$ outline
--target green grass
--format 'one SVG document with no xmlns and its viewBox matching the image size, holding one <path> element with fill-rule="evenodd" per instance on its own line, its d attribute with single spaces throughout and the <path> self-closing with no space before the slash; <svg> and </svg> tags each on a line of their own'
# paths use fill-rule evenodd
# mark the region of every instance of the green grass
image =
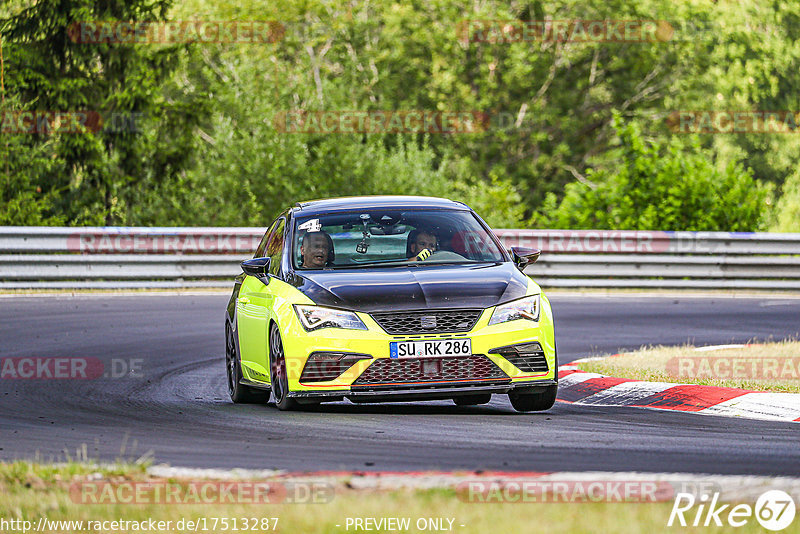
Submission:
<svg viewBox="0 0 800 534">
<path fill-rule="evenodd" d="M 652 381 L 682 383 L 738 388 L 759 391 L 800 393 L 800 341 L 786 341 L 710 351 L 697 351 L 694 346 L 667 347 L 661 346 L 645 348 L 633 352 L 610 356 L 601 359 L 578 364 L 581 370 L 616 377 Z M 778 373 L 763 372 L 763 361 L 774 360 Z M 723 363 L 720 374 L 715 374 L 714 367 L 718 361 Z M 732 362 L 738 362 L 741 366 L 738 371 L 734 371 Z M 753 373 L 753 363 L 757 367 Z"/>
<path fill-rule="evenodd" d="M 332 499 L 322 504 L 210 504 L 202 505 L 180 504 L 83 504 L 70 497 L 69 486 L 88 481 L 144 482 L 165 481 L 148 475 L 143 466 L 125 465 L 102 467 L 73 463 L 58 466 L 15 462 L 0 464 L 0 517 L 7 519 L 24 519 L 36 522 L 42 515 L 51 520 L 155 520 L 206 519 L 207 523 L 215 518 L 278 517 L 278 531 L 286 533 L 334 533 L 357 532 L 345 528 L 348 517 L 366 518 L 409 517 L 412 525 L 408 532 L 419 532 L 414 525 L 418 518 L 454 518 L 453 532 L 478 534 L 540 532 L 589 533 L 608 532 L 628 534 L 669 531 L 682 532 L 700 530 L 665 527 L 672 507 L 672 502 L 655 503 L 489 504 L 467 502 L 452 489 L 380 491 L 349 488 L 346 482 L 337 483 Z M 761 532 L 755 520 L 751 520 L 744 528 L 702 528 L 702 532 Z M 267 532 L 267 530 L 255 529 L 248 532 Z M 60 532 L 79 532 L 68 529 Z M 178 532 L 174 529 L 161 532 Z"/>
</svg>

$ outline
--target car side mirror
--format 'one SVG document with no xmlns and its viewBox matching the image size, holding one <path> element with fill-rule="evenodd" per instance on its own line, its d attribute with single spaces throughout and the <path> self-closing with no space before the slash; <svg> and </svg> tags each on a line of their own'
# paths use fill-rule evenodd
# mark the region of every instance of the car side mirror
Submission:
<svg viewBox="0 0 800 534">
<path fill-rule="evenodd" d="M 514 262 L 519 270 L 523 271 L 525 267 L 537 261 L 541 253 L 540 249 L 520 247 L 512 247 L 510 250 Z"/>
<path fill-rule="evenodd" d="M 269 278 L 267 274 L 272 259 L 268 257 L 262 257 L 246 260 L 241 262 L 241 266 L 244 273 L 257 278 L 266 285 L 269 283 Z"/>
</svg>

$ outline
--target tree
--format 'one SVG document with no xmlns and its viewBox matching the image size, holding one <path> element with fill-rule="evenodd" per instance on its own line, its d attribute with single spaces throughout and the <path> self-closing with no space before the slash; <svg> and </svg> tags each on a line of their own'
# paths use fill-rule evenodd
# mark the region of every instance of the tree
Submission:
<svg viewBox="0 0 800 534">
<path fill-rule="evenodd" d="M 195 140 L 191 134 L 193 125 L 202 109 L 194 95 L 183 93 L 176 102 L 161 92 L 162 83 L 178 66 L 182 51 L 174 47 L 107 42 L 83 42 L 75 38 L 74 25 L 81 22 L 163 20 L 171 3 L 166 0 L 59 0 L 40 1 L 11 13 L 0 21 L 0 32 L 4 42 L 6 91 L 19 106 L 15 109 L 5 106 L 6 117 L 28 110 L 46 117 L 48 113 L 74 113 L 84 125 L 58 131 L 38 129 L 17 139 L 17 150 L 29 152 L 29 157 L 47 151 L 52 161 L 36 160 L 45 167 L 27 170 L 25 156 L 16 159 L 13 182 L 23 197 L 33 184 L 51 200 L 52 206 L 45 209 L 70 224 L 115 224 L 127 222 L 126 210 L 142 191 L 159 182 L 173 180 L 188 164 Z"/>
</svg>

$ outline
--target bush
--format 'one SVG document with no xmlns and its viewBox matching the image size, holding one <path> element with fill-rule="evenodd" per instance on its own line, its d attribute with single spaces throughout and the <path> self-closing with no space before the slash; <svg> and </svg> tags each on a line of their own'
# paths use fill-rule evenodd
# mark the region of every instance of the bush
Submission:
<svg viewBox="0 0 800 534">
<path fill-rule="evenodd" d="M 53 157 L 52 143 L 45 143 L 31 148 L 25 135 L 3 135 L 3 141 L 0 145 L 0 197 L 0 225 L 17 225 L 21 226 L 58 225 L 64 224 L 66 218 L 53 207 L 59 198 L 59 191 L 48 187 L 52 181 L 52 175 L 57 174 L 60 170 Z"/>
<path fill-rule="evenodd" d="M 775 208 L 776 216 L 776 221 L 770 230 L 777 232 L 800 232 L 800 174 L 794 174 L 788 178 L 783 187 L 783 193 Z"/>
<path fill-rule="evenodd" d="M 549 194 L 534 217 L 533 223 L 539 227 L 582 229 L 616 229 L 722 231 L 756 231 L 762 229 L 771 189 L 753 178 L 750 170 L 735 162 L 719 169 L 700 146 L 696 137 L 687 141 L 674 137 L 666 143 L 644 140 L 637 123 L 623 124 L 618 114 L 613 121 L 620 145 L 611 153 L 616 164 L 606 168 L 589 168 L 583 181 L 567 184 L 563 198 L 559 203 L 554 194 Z"/>
</svg>

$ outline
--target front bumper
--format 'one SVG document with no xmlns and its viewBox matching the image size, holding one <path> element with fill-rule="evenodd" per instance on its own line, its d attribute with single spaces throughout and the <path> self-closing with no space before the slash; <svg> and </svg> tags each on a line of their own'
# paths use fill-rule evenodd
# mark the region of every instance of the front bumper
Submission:
<svg viewBox="0 0 800 534">
<path fill-rule="evenodd" d="M 446 398 L 477 393 L 506 393 L 519 388 L 539 388 L 555 384 L 557 380 L 555 341 L 549 306 L 543 308 L 539 322 L 519 320 L 488 326 L 491 310 L 484 310 L 470 332 L 453 334 L 389 335 L 366 313 L 358 313 L 368 330 L 348 330 L 328 328 L 306 333 L 297 321 L 293 321 L 283 339 L 289 383 L 289 396 L 299 399 L 336 400 L 346 397 L 356 402 L 377 402 L 384 399 L 403 400 Z M 374 370 L 378 368 L 396 369 L 389 362 L 403 362 L 412 368 L 418 359 L 390 359 L 389 343 L 393 341 L 455 339 L 470 338 L 472 346 L 472 354 L 464 357 L 448 357 L 441 360 L 456 360 L 458 372 L 420 379 L 408 373 L 395 373 L 389 379 Z M 333 380 L 321 381 L 303 381 L 303 372 L 310 355 L 319 352 L 354 354 L 368 357 L 359 359 Z M 532 367 L 523 359 L 514 360 L 507 347 L 538 344 L 542 353 L 538 367 Z M 475 373 L 470 373 L 469 357 L 476 360 Z M 453 361 L 448 361 L 449 368 L 453 367 Z"/>
<path fill-rule="evenodd" d="M 331 402 L 341 400 L 346 397 L 349 401 L 363 403 L 393 401 L 435 400 L 450 399 L 456 397 L 483 393 L 496 394 L 506 394 L 514 390 L 519 392 L 523 390 L 527 393 L 537 393 L 550 386 L 558 384 L 555 380 L 538 380 L 534 382 L 500 383 L 496 384 L 466 383 L 444 385 L 440 384 L 433 386 L 416 386 L 406 387 L 396 386 L 389 389 L 372 389 L 355 387 L 348 390 L 336 391 L 291 391 L 288 396 L 296 399 L 302 403 L 303 400 L 324 401 Z"/>
</svg>

